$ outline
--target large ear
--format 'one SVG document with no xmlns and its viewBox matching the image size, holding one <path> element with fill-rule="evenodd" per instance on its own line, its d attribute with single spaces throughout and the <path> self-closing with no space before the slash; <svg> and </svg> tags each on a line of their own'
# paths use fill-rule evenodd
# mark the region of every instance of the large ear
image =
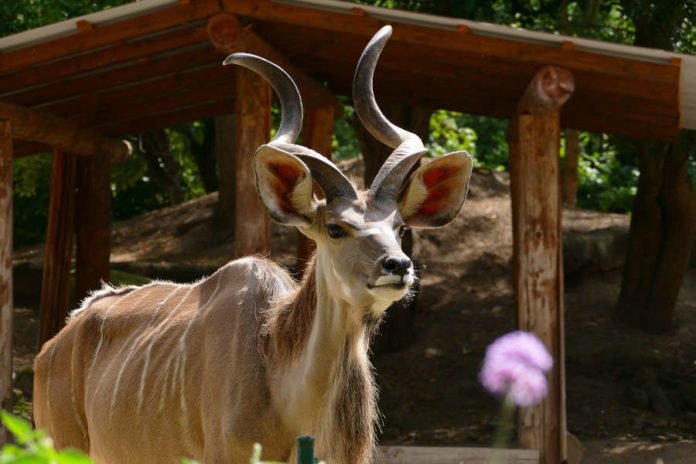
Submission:
<svg viewBox="0 0 696 464">
<path fill-rule="evenodd" d="M 257 189 L 260 197 L 270 216 L 275 220 L 283 224 L 295 226 L 309 225 L 317 208 L 312 193 L 312 178 L 309 168 L 297 157 L 273 145 L 263 145 L 257 151 L 254 159 L 256 175 Z"/>
<path fill-rule="evenodd" d="M 399 201 L 399 211 L 406 224 L 413 227 L 437 227 L 446 225 L 458 215 L 466 198 L 473 164 L 469 154 L 463 151 L 448 154 L 420 167 L 403 188 Z"/>
</svg>

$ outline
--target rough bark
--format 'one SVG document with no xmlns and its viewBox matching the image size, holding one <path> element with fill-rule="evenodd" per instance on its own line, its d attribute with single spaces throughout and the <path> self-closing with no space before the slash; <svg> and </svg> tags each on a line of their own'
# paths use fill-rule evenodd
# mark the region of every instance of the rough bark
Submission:
<svg viewBox="0 0 696 464">
<path fill-rule="evenodd" d="M 683 133 L 679 146 L 668 147 L 659 142 L 643 143 L 640 147 L 640 175 L 638 189 L 634 202 L 620 296 L 615 309 L 615 316 L 620 322 L 652 332 L 664 332 L 672 329 L 676 301 L 688 264 L 696 228 L 696 197 L 687 172 L 689 156 L 696 147 L 696 136 L 692 133 Z"/>
<path fill-rule="evenodd" d="M 39 347 L 50 339 L 64 326 L 68 312 L 70 280 L 69 276 L 73 245 L 75 208 L 76 172 L 76 160 L 74 155 L 65 154 L 57 150 L 53 154 L 48 223 L 44 251 L 44 263 L 39 323 Z"/>
<path fill-rule="evenodd" d="M 0 120 L 0 409 L 11 410 L 12 388 L 12 320 L 13 302 L 12 257 L 12 225 L 13 221 L 12 208 L 12 161 L 13 157 L 11 123 L 5 120 Z M 9 437 L 7 432 L 0 424 L 0 447 L 8 441 Z"/>
<path fill-rule="evenodd" d="M 335 108 L 333 104 L 327 104 L 322 106 L 306 108 L 302 140 L 303 144 L 330 159 L 332 158 L 332 147 L 333 131 L 335 116 Z M 298 276 L 302 275 L 310 258 L 316 247 L 315 243 L 303 234 L 298 231 L 296 267 L 296 272 Z"/>
<path fill-rule="evenodd" d="M 101 287 L 101 282 L 109 282 L 110 237 L 111 233 L 111 191 L 110 180 L 111 166 L 108 158 L 104 156 L 86 158 L 77 159 L 76 257 L 75 300 L 80 301 L 92 291 Z"/>
<path fill-rule="evenodd" d="M 560 109 L 574 91 L 573 75 L 565 69 L 547 66 L 538 71 L 521 98 L 509 132 L 512 212 L 513 216 L 513 259 L 518 328 L 535 334 L 545 344 L 555 361 L 554 367 L 548 375 L 548 394 L 540 404 L 520 410 L 518 420 L 518 437 L 522 447 L 541 450 L 541 464 L 561 463 L 567 456 L 566 444 L 563 281 L 560 174 L 559 158 L 560 140 Z"/>
<path fill-rule="evenodd" d="M 268 216 L 257 194 L 253 160 L 254 154 L 259 146 L 270 141 L 270 113 L 272 98 L 270 86 L 259 76 L 251 71 L 240 68 L 237 75 L 237 95 L 245 96 L 236 100 L 236 116 L 235 145 L 237 149 L 235 160 L 236 181 L 235 208 L 236 214 L 234 239 L 235 243 L 235 257 L 257 254 L 266 255 L 270 250 L 270 225 Z"/>
<path fill-rule="evenodd" d="M 640 158 L 640 176 L 632 213 L 628 247 L 620 293 L 614 313 L 615 318 L 622 323 L 652 332 L 666 332 L 673 326 L 676 298 L 684 276 L 690 250 L 693 245 L 693 230 L 696 217 L 694 210 L 694 192 L 686 173 L 688 159 L 696 148 L 694 133 L 683 131 L 678 147 L 671 147 L 666 144 L 657 142 L 641 142 L 637 148 Z M 672 49 L 677 33 L 687 13 L 684 3 L 676 0 L 650 3 L 622 2 L 626 12 L 635 21 L 635 45 L 664 49 Z"/>
<path fill-rule="evenodd" d="M 382 325 L 373 345 L 373 352 L 383 352 L 394 351 L 404 348 L 415 336 L 414 320 L 417 302 L 417 297 L 407 302 L 397 302 L 387 310 L 385 321 Z M 356 117 L 351 123 L 359 143 L 365 165 L 365 173 L 364 177 L 365 185 L 369 186 L 384 162 L 393 150 L 379 142 L 366 131 Z M 405 105 L 391 104 L 385 104 L 382 108 L 386 116 L 395 124 L 418 135 L 425 140 L 429 132 L 429 123 L 432 109 L 421 107 L 410 107 Z M 402 248 L 407 255 L 412 255 L 413 239 L 412 233 L 408 231 L 402 239 Z M 417 272 L 421 270 L 416 262 Z"/>
</svg>

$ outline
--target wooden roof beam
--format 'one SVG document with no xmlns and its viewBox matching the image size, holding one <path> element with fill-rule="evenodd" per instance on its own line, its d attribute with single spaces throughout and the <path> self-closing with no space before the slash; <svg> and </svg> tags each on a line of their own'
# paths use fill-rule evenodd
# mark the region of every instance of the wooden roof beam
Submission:
<svg viewBox="0 0 696 464">
<path fill-rule="evenodd" d="M 576 50 L 572 51 L 566 49 L 538 44 L 483 36 L 474 33 L 464 34 L 455 30 L 448 30 L 401 23 L 395 25 L 391 41 L 417 45 L 430 44 L 436 47 L 456 52 L 466 52 L 495 57 L 516 62 L 547 63 L 566 67 L 572 71 L 577 70 L 595 71 L 605 75 L 610 75 L 670 83 L 679 80 L 679 69 L 671 66 Z M 224 10 L 232 14 L 277 23 L 308 27 L 361 36 L 367 41 L 384 24 L 383 20 L 369 17 L 333 12 L 320 9 L 293 5 L 277 2 L 253 0 L 224 0 Z"/>
<path fill-rule="evenodd" d="M 136 59 L 145 58 L 151 55 L 192 45 L 207 40 L 205 26 L 200 25 L 184 29 L 176 29 L 137 40 L 120 43 L 92 52 L 57 61 L 51 62 L 4 76 L 0 80 L 0 93 L 11 92 L 19 88 L 42 84 L 63 79 L 89 71 Z"/>
<path fill-rule="evenodd" d="M 252 53 L 263 57 L 277 64 L 293 77 L 301 93 L 303 101 L 307 106 L 324 106 L 328 104 L 334 105 L 340 115 L 342 111 L 342 105 L 334 95 L 321 83 L 296 66 L 285 56 L 248 27 L 243 27 L 235 16 L 227 13 L 221 13 L 210 18 L 207 25 L 208 37 L 213 46 L 220 51 L 226 53 L 243 52 Z"/>
<path fill-rule="evenodd" d="M 20 106 L 0 102 L 0 120 L 9 120 L 12 124 L 12 137 L 46 144 L 62 151 L 73 154 L 86 156 L 103 155 L 108 156 L 114 162 L 124 161 L 131 154 L 131 147 L 127 142 L 106 138 L 90 130 L 82 128 L 76 124 L 65 119 L 47 114 L 36 112 Z"/>
<path fill-rule="evenodd" d="M 59 38 L 46 43 L 38 44 L 4 53 L 0 62 L 0 72 L 4 73 L 25 68 L 56 59 L 60 59 L 73 54 L 78 54 L 138 37 L 205 18 L 220 11 L 220 5 L 218 0 L 197 0 L 189 4 L 180 5 L 111 24 L 101 25 L 90 30 Z"/>
</svg>

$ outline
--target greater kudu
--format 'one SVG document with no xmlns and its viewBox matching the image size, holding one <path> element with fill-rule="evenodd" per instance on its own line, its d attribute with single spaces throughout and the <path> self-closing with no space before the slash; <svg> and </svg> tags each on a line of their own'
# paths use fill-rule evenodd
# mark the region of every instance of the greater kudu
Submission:
<svg viewBox="0 0 696 464">
<path fill-rule="evenodd" d="M 62 331 L 44 346 L 36 359 L 34 413 L 37 426 L 45 428 L 60 448 L 70 446 L 86 450 L 99 463 L 176 463 L 183 455 L 210 464 L 247 462 L 254 442 L 262 442 L 265 458 L 284 461 L 295 459 L 294 439 L 297 434 L 311 434 L 317 438 L 317 453 L 331 464 L 364 464 L 371 461 L 377 417 L 375 389 L 368 354 L 369 341 L 387 306 L 408 294 L 415 277 L 411 261 L 400 249 L 400 235 L 406 227 L 435 227 L 447 224 L 459 213 L 466 196 L 472 161 L 465 152 L 450 153 L 411 172 L 426 150 L 418 137 L 391 124 L 381 113 L 373 96 L 372 79 L 378 57 L 392 30 L 385 26 L 370 42 L 359 61 L 354 82 L 355 109 L 371 134 L 395 149 L 367 191 L 358 191 L 333 163 L 310 149 L 294 144 L 301 127 L 302 107 L 298 90 L 286 72 L 262 58 L 238 52 L 224 60 L 252 69 L 266 78 L 280 97 L 283 118 L 274 140 L 259 148 L 254 158 L 258 192 L 272 219 L 296 227 L 318 245 L 302 283 L 296 283 L 283 268 L 265 259 L 249 257 L 230 262 L 205 280 L 185 285 L 157 281 L 141 287 L 104 288 L 85 300 Z"/>
</svg>

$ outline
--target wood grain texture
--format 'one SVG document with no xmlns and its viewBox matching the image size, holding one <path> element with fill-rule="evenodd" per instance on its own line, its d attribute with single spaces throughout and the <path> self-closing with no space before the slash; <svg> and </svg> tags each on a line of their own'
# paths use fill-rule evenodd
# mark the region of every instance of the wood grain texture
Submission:
<svg viewBox="0 0 696 464">
<path fill-rule="evenodd" d="M 70 269 L 73 246 L 75 209 L 75 197 L 77 170 L 75 156 L 55 150 L 53 156 L 48 221 L 44 251 L 44 261 L 39 322 L 39 347 L 55 335 L 64 326 L 68 312 L 70 280 Z"/>
<path fill-rule="evenodd" d="M 305 114 L 302 137 L 302 143 L 306 146 L 323 155 L 330 159 L 332 158 L 332 144 L 333 130 L 335 115 L 335 107 L 331 103 L 320 107 L 310 107 L 305 109 Z M 298 274 L 302 274 L 308 261 L 315 249 L 315 243 L 304 235 L 298 232 L 296 267 Z"/>
<path fill-rule="evenodd" d="M 105 138 L 92 131 L 83 128 L 68 120 L 47 114 L 41 113 L 16 105 L 0 102 L 0 118 L 12 121 L 13 131 L 13 137 L 25 140 L 47 144 L 62 150 L 79 155 L 88 156 L 98 153 L 108 157 L 114 161 L 123 161 L 130 155 L 130 146 L 122 141 Z"/>
<path fill-rule="evenodd" d="M 488 448 L 448 447 L 382 446 L 377 449 L 375 460 L 375 464 L 478 464 L 490 462 L 493 456 L 498 455 L 505 464 L 539 464 L 539 452 L 535 450 L 517 449 L 509 449 L 495 450 Z"/>
<path fill-rule="evenodd" d="M 511 144 L 511 183 L 513 224 L 514 282 L 516 297 L 518 329 L 535 333 L 546 346 L 554 358 L 554 366 L 548 376 L 548 395 L 540 404 L 521 410 L 518 417 L 518 437 L 522 447 L 540 450 L 542 464 L 556 464 L 566 458 L 566 440 L 564 327 L 560 170 L 559 156 L 560 144 L 560 110 L 573 91 L 562 84 L 573 77 L 564 70 L 550 70 L 546 67 L 539 71 L 521 98 L 509 137 Z"/>
<path fill-rule="evenodd" d="M 111 191 L 110 178 L 111 166 L 108 159 L 104 157 L 95 157 L 91 158 L 80 158 L 77 162 L 76 239 L 76 272 L 75 297 L 76 301 L 80 301 L 87 296 L 89 292 L 101 288 L 101 281 L 109 282 L 109 267 L 111 224 Z"/>
<path fill-rule="evenodd" d="M 257 148 L 270 140 L 270 113 L 272 101 L 271 88 L 264 79 L 253 72 L 242 68 L 238 68 L 236 89 L 239 96 L 235 105 L 236 137 L 236 200 L 235 205 L 236 215 L 234 241 L 234 256 L 239 257 L 255 254 L 266 255 L 270 250 L 270 229 L 269 218 L 257 193 L 253 159 Z"/>
<path fill-rule="evenodd" d="M 13 292 L 12 269 L 12 226 L 13 222 L 12 195 L 12 142 L 11 123 L 6 120 L 0 120 L 0 409 L 11 410 L 12 382 L 12 330 Z M 0 425 L 0 446 L 6 443 L 9 438 L 4 428 Z"/>
</svg>

